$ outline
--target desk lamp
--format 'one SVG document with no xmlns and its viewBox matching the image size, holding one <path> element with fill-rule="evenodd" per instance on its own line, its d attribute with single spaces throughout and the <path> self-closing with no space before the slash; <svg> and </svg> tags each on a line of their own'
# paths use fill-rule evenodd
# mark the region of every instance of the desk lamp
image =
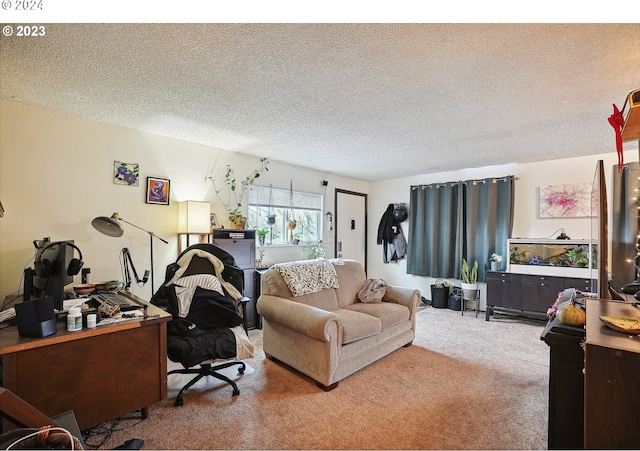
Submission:
<svg viewBox="0 0 640 451">
<path fill-rule="evenodd" d="M 97 230 L 106 235 L 113 237 L 121 237 L 124 232 L 124 228 L 121 223 L 121 221 L 149 234 L 150 240 L 150 251 L 151 273 L 151 277 L 152 297 L 155 292 L 154 279 L 153 248 L 153 239 L 154 237 L 160 240 L 166 244 L 168 244 L 168 242 L 153 233 L 125 220 L 120 217 L 119 213 L 115 212 L 109 217 L 103 216 L 97 217 L 92 220 L 92 226 Z"/>
</svg>

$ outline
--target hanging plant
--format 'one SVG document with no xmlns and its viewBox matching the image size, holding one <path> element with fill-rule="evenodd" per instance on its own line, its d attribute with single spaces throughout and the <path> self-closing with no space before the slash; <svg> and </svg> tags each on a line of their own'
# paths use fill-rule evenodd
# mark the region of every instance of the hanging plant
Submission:
<svg viewBox="0 0 640 451">
<path fill-rule="evenodd" d="M 300 238 L 296 238 L 293 232 L 297 225 L 297 220 L 295 219 L 294 206 L 293 181 L 291 178 L 290 183 L 289 208 L 289 215 L 287 224 L 287 228 L 289 232 L 289 242 L 293 244 L 298 244 Z"/>
<path fill-rule="evenodd" d="M 269 187 L 270 191 L 269 192 L 269 203 L 268 207 L 267 224 L 271 225 L 275 224 L 276 220 L 276 215 L 273 210 L 272 189 L 272 184 L 270 184 Z"/>
</svg>

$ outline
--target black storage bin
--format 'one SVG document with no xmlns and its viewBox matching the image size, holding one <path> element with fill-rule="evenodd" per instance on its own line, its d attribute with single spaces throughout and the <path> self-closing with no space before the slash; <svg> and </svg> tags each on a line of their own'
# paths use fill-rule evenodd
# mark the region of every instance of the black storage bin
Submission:
<svg viewBox="0 0 640 451">
<path fill-rule="evenodd" d="M 431 285 L 431 295 L 432 307 L 437 308 L 447 308 L 448 303 L 447 301 L 449 293 L 449 287 L 446 285 Z"/>
<path fill-rule="evenodd" d="M 449 295 L 449 299 L 448 308 L 455 311 L 461 311 L 461 294 L 452 293 Z"/>
</svg>

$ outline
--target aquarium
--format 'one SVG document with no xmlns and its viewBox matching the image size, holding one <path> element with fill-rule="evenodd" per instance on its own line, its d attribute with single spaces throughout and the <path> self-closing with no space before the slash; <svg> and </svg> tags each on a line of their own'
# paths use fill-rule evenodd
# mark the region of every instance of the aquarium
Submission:
<svg viewBox="0 0 640 451">
<path fill-rule="evenodd" d="M 507 263 L 507 271 L 514 273 L 548 275 L 584 278 L 592 278 L 594 269 L 597 269 L 597 243 L 590 240 L 527 239 L 526 239 L 508 239 L 509 257 Z"/>
</svg>

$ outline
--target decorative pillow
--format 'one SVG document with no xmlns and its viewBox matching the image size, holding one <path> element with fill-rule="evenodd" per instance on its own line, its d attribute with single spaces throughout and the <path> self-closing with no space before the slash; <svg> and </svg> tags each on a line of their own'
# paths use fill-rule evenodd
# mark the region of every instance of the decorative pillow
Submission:
<svg viewBox="0 0 640 451">
<path fill-rule="evenodd" d="M 382 279 L 370 279 L 372 278 L 366 280 L 362 288 L 358 293 L 358 298 L 361 302 L 366 303 L 374 303 L 381 302 L 386 292 L 387 282 Z"/>
</svg>

